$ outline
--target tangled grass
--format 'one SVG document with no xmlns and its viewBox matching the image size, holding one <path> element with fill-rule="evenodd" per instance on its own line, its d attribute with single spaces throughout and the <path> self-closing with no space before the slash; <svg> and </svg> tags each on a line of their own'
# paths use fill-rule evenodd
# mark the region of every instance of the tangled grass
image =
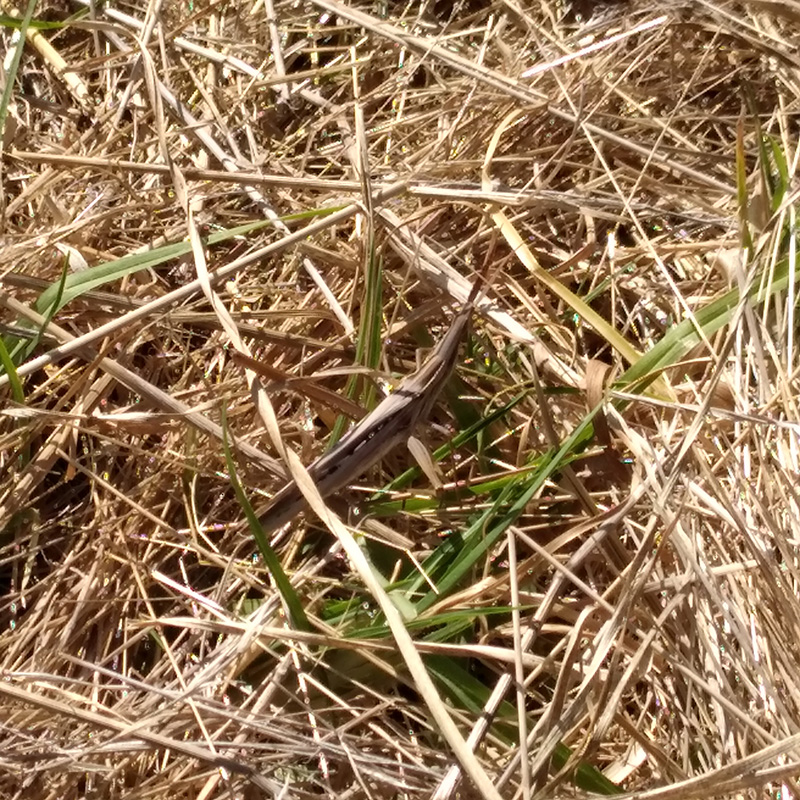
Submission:
<svg viewBox="0 0 800 800">
<path fill-rule="evenodd" d="M 339 2 L 165 3 L 142 6 L 55 5 L 5 10 L 0 306 L 3 310 L 0 535 L 0 795 L 10 798 L 525 797 L 632 794 L 640 798 L 797 796 L 800 634 L 795 220 L 800 14 L 790 2 L 638 2 Z M 329 503 L 342 520 L 317 506 L 265 541 L 256 518 L 276 491 L 311 462 L 417 364 L 442 336 L 480 273 L 488 281 L 453 375 L 411 449 L 395 449 Z"/>
</svg>

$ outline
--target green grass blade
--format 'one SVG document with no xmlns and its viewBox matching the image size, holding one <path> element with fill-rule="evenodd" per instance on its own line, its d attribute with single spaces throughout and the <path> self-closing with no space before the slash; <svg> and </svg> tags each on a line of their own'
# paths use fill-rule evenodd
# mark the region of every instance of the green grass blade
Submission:
<svg viewBox="0 0 800 800">
<path fill-rule="evenodd" d="M 439 463 L 451 454 L 476 438 L 479 433 L 501 419 L 515 407 L 527 394 L 522 393 L 484 417 L 479 418 L 474 424 L 458 433 L 447 443 L 436 449 L 432 454 L 432 458 L 435 463 Z M 385 492 L 399 491 L 409 485 L 421 475 L 420 467 L 415 466 L 402 473 L 389 483 L 379 492 L 374 495 L 372 499 L 378 501 Z"/>
<path fill-rule="evenodd" d="M 232 485 L 238 500 L 244 511 L 252 534 L 266 565 L 287 608 L 292 625 L 298 630 L 311 631 L 312 627 L 305 612 L 303 605 L 285 573 L 275 551 L 273 550 L 253 508 L 238 478 L 228 438 L 228 430 L 226 414 L 223 409 L 221 424 L 224 432 L 223 445 L 226 463 Z"/>
<path fill-rule="evenodd" d="M 486 480 L 472 483 L 444 492 L 437 496 L 432 496 L 423 494 L 380 502 L 369 506 L 368 512 L 370 516 L 379 517 L 391 516 L 403 512 L 415 514 L 441 509 L 448 511 L 448 503 L 462 503 L 467 498 L 479 498 L 484 497 L 493 502 L 498 493 L 509 487 L 512 491 L 519 490 L 529 476 L 542 468 L 543 463 L 552 456 L 547 453 L 534 458 L 526 467 L 517 469 L 512 473 L 487 476 Z M 582 457 L 582 452 L 566 456 L 561 466 L 565 466 Z"/>
<path fill-rule="evenodd" d="M 47 290 L 54 292 L 54 300 L 44 312 L 44 321 L 34 336 L 30 339 L 23 339 L 19 337 L 7 337 L 6 345 L 9 349 L 11 357 L 14 363 L 19 363 L 29 357 L 39 344 L 46 329 L 59 307 L 63 297 L 69 274 L 69 257 L 67 253 L 64 258 L 61 274 L 59 281 Z"/>
<path fill-rule="evenodd" d="M 56 285 L 55 301 L 45 314 L 43 323 L 34 339 L 24 347 L 25 357 L 31 354 L 39 344 L 61 301 L 64 291 L 69 273 L 69 254 L 64 257 L 60 280 Z"/>
<path fill-rule="evenodd" d="M 631 390 L 640 390 L 662 371 L 675 365 L 693 348 L 703 340 L 699 332 L 698 327 L 707 339 L 730 322 L 740 301 L 740 293 L 738 288 L 729 291 L 695 313 L 696 326 L 691 320 L 684 320 L 671 328 L 656 345 L 618 379 L 616 385 Z M 774 293 L 785 290 L 789 282 L 789 261 L 785 259 L 776 265 L 771 281 L 767 287 L 762 286 L 760 279 L 755 280 L 748 292 L 747 300 L 756 303 L 763 302 Z"/>
<path fill-rule="evenodd" d="M 25 27 L 37 30 L 59 30 L 70 26 L 73 22 L 78 20 L 88 14 L 88 10 L 82 10 L 68 19 L 63 21 L 48 21 L 30 18 Z M 11 16 L 0 12 L 0 26 L 8 28 L 23 30 L 23 26 L 25 22 L 24 18 Z"/>
<path fill-rule="evenodd" d="M 457 609 L 421 618 L 407 619 L 406 626 L 409 631 L 425 632 L 424 640 L 430 642 L 451 642 L 465 630 L 472 627 L 478 618 L 490 618 L 494 616 L 508 617 L 512 611 L 512 607 L 498 606 L 486 608 Z M 348 627 L 346 634 L 348 638 L 359 639 L 387 639 L 392 635 L 389 627 L 382 623 L 383 617 L 371 619 L 362 627 Z M 345 616 L 351 612 L 349 607 L 343 607 L 341 616 L 330 614 L 325 617 L 326 622 L 338 628 L 343 628 L 346 621 L 353 618 Z M 388 591 L 396 591 L 389 587 Z"/>
<path fill-rule="evenodd" d="M 441 689 L 457 707 L 465 709 L 475 715 L 481 715 L 490 695 L 489 689 L 456 661 L 442 656 L 425 656 L 425 664 Z M 622 789 L 604 776 L 596 767 L 580 761 L 571 777 L 572 782 L 582 790 L 608 796 L 622 793 Z M 504 700 L 498 709 L 492 732 L 507 742 L 517 743 L 519 738 L 516 709 L 510 702 Z M 552 768 L 558 770 L 564 767 L 573 756 L 573 750 L 560 742 L 553 751 Z M 530 728 L 534 725 L 531 719 Z"/>
<path fill-rule="evenodd" d="M 772 205 L 771 209 L 773 213 L 777 212 L 782 204 L 790 185 L 790 180 L 788 163 L 785 155 L 781 149 L 779 144 L 773 137 L 769 137 L 770 154 L 775 168 L 775 174 L 772 181 L 773 186 Z"/>
<path fill-rule="evenodd" d="M 436 581 L 438 592 L 429 591 L 416 605 L 418 614 L 446 596 L 458 586 L 468 573 L 523 512 L 526 506 L 541 488 L 546 480 L 559 471 L 573 453 L 583 447 L 592 433 L 591 420 L 597 411 L 593 411 L 584 418 L 555 454 L 543 460 L 541 468 L 527 476 L 522 487 L 519 481 L 509 485 L 499 496 L 491 508 L 487 509 L 463 536 L 463 544 L 457 551 L 442 575 L 434 574 L 433 565 L 426 562 L 425 567 L 428 574 L 433 574 Z M 510 500 L 512 506 L 495 522 L 500 512 Z"/>
<path fill-rule="evenodd" d="M 19 37 L 11 61 L 6 70 L 4 91 L 0 99 L 0 143 L 0 151 L 2 148 L 2 143 L 5 139 L 6 122 L 9 105 L 14 88 L 20 62 L 26 39 L 26 33 L 32 19 L 37 0 L 29 0 L 25 13 L 22 18 L 18 20 Z"/>
<path fill-rule="evenodd" d="M 358 335 L 356 345 L 356 364 L 368 367 L 373 370 L 377 369 L 380 363 L 381 347 L 382 295 L 383 275 L 381 258 L 377 254 L 370 237 L 369 256 L 367 260 L 364 295 Z M 372 382 L 364 382 L 360 376 L 353 376 L 348 380 L 345 390 L 345 396 L 351 400 L 356 400 L 361 393 L 361 405 L 371 410 L 375 403 L 375 389 Z M 329 438 L 328 448 L 333 447 L 349 428 L 350 421 L 345 415 L 339 415 Z"/>
<path fill-rule="evenodd" d="M 18 376 L 14 362 L 1 337 L 0 339 L 0 364 L 2 367 L 0 374 L 6 374 L 9 380 L 9 384 L 14 401 L 22 405 L 26 403 L 23 388 Z"/>
<path fill-rule="evenodd" d="M 146 252 L 133 254 L 70 274 L 62 288 L 55 284 L 46 289 L 36 301 L 35 307 L 38 312 L 46 315 L 52 307 L 55 314 L 75 299 L 85 293 L 142 270 L 157 267 L 191 252 L 191 247 L 188 241 L 179 241 Z M 271 220 L 261 220 L 256 222 L 221 231 L 217 231 L 208 236 L 206 242 L 209 246 L 274 225 Z"/>
</svg>

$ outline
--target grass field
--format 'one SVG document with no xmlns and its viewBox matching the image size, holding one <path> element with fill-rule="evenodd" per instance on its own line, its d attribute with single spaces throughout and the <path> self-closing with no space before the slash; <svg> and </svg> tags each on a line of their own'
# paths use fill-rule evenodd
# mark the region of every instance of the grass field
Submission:
<svg viewBox="0 0 800 800">
<path fill-rule="evenodd" d="M 35 3 L 15 9 L 4 0 L 0 183 L 0 798 L 287 798 L 546 798 L 635 795 L 637 799 L 797 797 L 800 774 L 800 384 L 796 311 L 800 5 L 772 0 L 645 2 L 252 0 L 247 3 L 165 0 L 148 4 Z M 292 480 L 302 492 L 279 527 L 269 500 Z M 468 327 L 458 315 L 477 285 Z"/>
</svg>

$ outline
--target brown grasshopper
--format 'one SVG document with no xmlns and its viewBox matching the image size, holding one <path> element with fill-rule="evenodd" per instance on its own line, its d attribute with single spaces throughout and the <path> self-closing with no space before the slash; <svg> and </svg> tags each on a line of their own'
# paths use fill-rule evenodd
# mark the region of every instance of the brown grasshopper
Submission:
<svg viewBox="0 0 800 800">
<path fill-rule="evenodd" d="M 480 281 L 473 288 L 468 299 L 456 316 L 449 330 L 436 346 L 420 369 L 403 380 L 399 387 L 385 398 L 329 451 L 311 464 L 308 471 L 322 497 L 326 497 L 350 484 L 393 449 L 411 436 L 416 425 L 428 416 L 441 390 L 451 374 L 457 358 L 459 345 L 469 325 Z M 267 533 L 273 532 L 289 522 L 306 507 L 306 502 L 296 484 L 292 481 L 275 494 L 260 520 Z"/>
</svg>

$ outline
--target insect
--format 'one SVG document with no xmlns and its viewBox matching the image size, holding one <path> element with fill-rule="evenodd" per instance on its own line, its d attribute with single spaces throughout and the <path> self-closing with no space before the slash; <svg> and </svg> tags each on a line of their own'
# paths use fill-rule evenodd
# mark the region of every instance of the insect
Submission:
<svg viewBox="0 0 800 800">
<path fill-rule="evenodd" d="M 394 448 L 408 439 L 416 425 L 428 416 L 441 390 L 449 378 L 457 358 L 459 345 L 467 330 L 473 311 L 478 284 L 475 285 L 467 301 L 455 317 L 449 330 L 436 346 L 420 369 L 403 380 L 399 387 L 385 398 L 329 451 L 310 465 L 308 471 L 323 498 L 349 485 Z M 306 507 L 306 501 L 295 483 L 291 482 L 276 493 L 261 518 L 261 523 L 267 533 L 273 532 L 289 522 Z"/>
</svg>

